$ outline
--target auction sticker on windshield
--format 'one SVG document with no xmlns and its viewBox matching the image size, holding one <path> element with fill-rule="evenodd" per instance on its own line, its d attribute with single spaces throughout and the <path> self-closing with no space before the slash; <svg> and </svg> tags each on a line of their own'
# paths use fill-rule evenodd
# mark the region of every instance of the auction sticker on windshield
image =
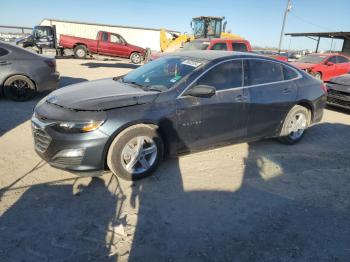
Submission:
<svg viewBox="0 0 350 262">
<path fill-rule="evenodd" d="M 194 61 L 190 60 L 185 60 L 180 64 L 189 65 L 187 66 L 197 67 L 201 65 L 201 63 L 199 62 Z"/>
</svg>

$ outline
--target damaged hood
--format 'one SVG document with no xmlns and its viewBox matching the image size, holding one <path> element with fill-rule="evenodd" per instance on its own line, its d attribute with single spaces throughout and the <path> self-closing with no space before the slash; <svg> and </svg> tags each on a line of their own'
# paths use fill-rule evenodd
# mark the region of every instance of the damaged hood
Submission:
<svg viewBox="0 0 350 262">
<path fill-rule="evenodd" d="M 350 93 L 350 74 L 346 74 L 330 79 L 328 83 L 327 82 L 327 87 L 330 89 L 332 89 L 348 93 Z"/>
<path fill-rule="evenodd" d="M 47 97 L 46 102 L 52 104 L 62 107 L 75 110 L 89 110 L 93 111 L 100 110 L 104 110 L 152 102 L 158 96 L 159 92 L 149 91 L 142 90 L 142 89 L 133 85 L 114 80 L 111 78 L 105 79 L 92 81 L 88 81 L 64 87 L 53 92 Z"/>
</svg>

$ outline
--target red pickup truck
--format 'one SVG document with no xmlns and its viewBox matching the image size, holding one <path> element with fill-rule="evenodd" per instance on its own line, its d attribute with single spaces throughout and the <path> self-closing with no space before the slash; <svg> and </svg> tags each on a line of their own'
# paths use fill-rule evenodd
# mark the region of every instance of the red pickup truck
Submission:
<svg viewBox="0 0 350 262">
<path fill-rule="evenodd" d="M 187 43 L 179 51 L 203 50 L 211 50 L 228 51 L 251 52 L 253 52 L 252 48 L 249 41 L 241 39 L 233 39 L 217 38 L 212 39 L 197 39 Z M 265 55 L 275 59 L 280 60 L 286 62 L 288 61 L 287 57 L 282 56 L 278 55 L 274 55 Z M 164 54 L 162 53 L 152 53 L 148 61 L 154 60 L 158 58 Z"/>
<path fill-rule="evenodd" d="M 80 58 L 85 58 L 89 54 L 95 54 L 118 57 L 129 58 L 132 63 L 136 64 L 141 63 L 144 59 L 146 52 L 146 50 L 140 47 L 127 43 L 125 39 L 120 35 L 115 33 L 100 31 L 97 34 L 96 40 L 65 35 L 61 35 L 60 38 L 59 45 L 64 48 L 73 49 L 75 57 Z"/>
</svg>

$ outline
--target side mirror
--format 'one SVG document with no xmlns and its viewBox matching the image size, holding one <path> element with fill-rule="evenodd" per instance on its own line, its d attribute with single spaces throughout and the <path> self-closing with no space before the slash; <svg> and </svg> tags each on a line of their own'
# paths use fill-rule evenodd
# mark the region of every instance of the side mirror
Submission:
<svg viewBox="0 0 350 262">
<path fill-rule="evenodd" d="M 185 94 L 186 95 L 196 97 L 208 98 L 211 97 L 216 94 L 216 90 L 215 87 L 207 85 L 198 85 L 189 89 Z"/>
<path fill-rule="evenodd" d="M 333 66 L 334 64 L 334 63 L 329 61 L 325 63 L 327 64 L 325 65 L 329 66 Z"/>
</svg>

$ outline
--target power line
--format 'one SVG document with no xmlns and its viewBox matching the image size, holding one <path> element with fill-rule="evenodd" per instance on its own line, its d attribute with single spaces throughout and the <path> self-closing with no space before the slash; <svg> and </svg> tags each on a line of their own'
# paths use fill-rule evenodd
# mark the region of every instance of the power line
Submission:
<svg viewBox="0 0 350 262">
<path fill-rule="evenodd" d="M 322 26 L 316 24 L 307 20 L 306 20 L 303 18 L 291 12 L 290 15 L 294 17 L 307 24 L 309 24 L 319 28 L 328 30 L 332 31 L 336 31 L 338 30 L 334 30 L 334 29 Z"/>
</svg>

